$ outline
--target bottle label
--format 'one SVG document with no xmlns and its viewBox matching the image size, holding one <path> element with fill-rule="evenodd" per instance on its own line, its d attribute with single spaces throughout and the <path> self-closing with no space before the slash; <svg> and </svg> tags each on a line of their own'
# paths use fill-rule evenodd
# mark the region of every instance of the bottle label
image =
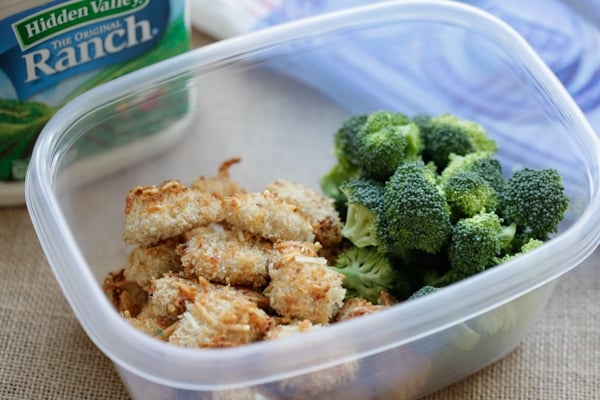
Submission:
<svg viewBox="0 0 600 400">
<path fill-rule="evenodd" d="M 38 7 L 10 16 L 0 21 L 0 135 L 0 181 L 21 180 L 26 163 L 38 134 L 50 117 L 63 105 L 88 89 L 142 67 L 183 52 L 189 49 L 189 34 L 184 16 L 185 0 L 107 0 L 61 1 L 55 0 Z"/>
</svg>

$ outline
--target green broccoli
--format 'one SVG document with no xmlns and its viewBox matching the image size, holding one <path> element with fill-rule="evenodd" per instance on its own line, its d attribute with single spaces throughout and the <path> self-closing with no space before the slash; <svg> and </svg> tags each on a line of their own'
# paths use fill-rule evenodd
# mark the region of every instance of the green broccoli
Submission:
<svg viewBox="0 0 600 400">
<path fill-rule="evenodd" d="M 360 168 L 363 176 L 384 182 L 390 177 L 401 163 L 420 159 L 421 146 L 419 129 L 416 125 L 411 123 L 409 118 L 403 114 L 384 111 L 378 111 L 369 115 L 356 138 L 354 148 L 359 155 L 353 160 Z"/>
<path fill-rule="evenodd" d="M 353 243 L 356 247 L 376 246 L 380 245 L 378 234 L 378 225 L 380 220 L 381 210 L 383 202 L 384 184 L 376 181 L 364 178 L 349 179 L 340 186 L 340 190 L 347 199 L 346 204 L 347 209 L 346 216 L 342 230 L 342 235 Z"/>
<path fill-rule="evenodd" d="M 444 169 L 448 163 L 450 154 L 467 155 L 465 154 L 482 151 L 497 152 L 497 144 L 488 135 L 482 126 L 472 121 L 461 119 L 454 115 L 450 114 L 443 114 L 435 117 L 428 117 L 423 115 L 413 118 L 413 122 L 418 125 L 423 141 L 423 147 L 422 155 L 425 162 L 433 161 L 440 170 Z"/>
<path fill-rule="evenodd" d="M 390 127 L 394 127 L 403 126 L 411 123 L 410 118 L 404 114 L 399 112 L 394 113 L 387 111 L 381 110 L 370 113 L 361 128 L 362 131 L 368 135 Z"/>
<path fill-rule="evenodd" d="M 487 181 L 494 190 L 499 194 L 504 190 L 505 182 L 502 167 L 498 159 L 494 157 L 494 153 L 483 151 L 479 151 L 464 155 L 450 154 L 448 163 L 444 169 L 440 172 L 440 183 L 443 187 L 447 180 L 458 172 L 466 171 L 475 173 Z"/>
<path fill-rule="evenodd" d="M 353 297 L 361 297 L 375 304 L 376 304 L 381 292 L 395 293 L 398 290 L 404 290 L 404 280 L 401 274 L 396 270 L 385 255 L 373 247 L 350 247 L 338 256 L 334 266 L 328 267 L 344 275 L 343 286 L 347 289 L 346 298 Z"/>
<path fill-rule="evenodd" d="M 498 194 L 486 179 L 472 171 L 460 171 L 450 176 L 446 181 L 443 188 L 446 195 L 446 199 L 451 209 L 454 219 L 465 217 L 470 217 L 487 210 L 492 211 L 496 209 L 498 202 Z"/>
<path fill-rule="evenodd" d="M 446 114 L 434 117 L 419 115 L 411 119 L 399 112 L 378 111 L 349 118 L 335 134 L 334 152 L 337 159 L 333 168 L 321 177 L 320 183 L 324 193 L 335 200 L 344 224 L 341 234 L 354 249 L 367 249 L 378 254 L 401 273 L 406 296 L 420 287 L 443 287 L 518 256 L 539 246 L 556 230 L 569 205 L 558 171 L 524 169 L 507 178 L 496 155 L 497 145 L 477 123 Z"/>
<path fill-rule="evenodd" d="M 408 300 L 410 300 L 418 298 L 434 293 L 439 290 L 439 288 L 429 285 L 425 285 L 419 289 L 409 296 Z"/>
<path fill-rule="evenodd" d="M 451 231 L 450 212 L 449 207 L 436 181 L 436 175 L 421 160 L 400 165 L 385 185 L 383 201 L 383 216 L 386 223 L 386 234 L 381 236 L 385 238 L 390 248 L 397 248 L 407 250 L 421 250 L 431 253 L 439 251 L 448 239 Z"/>
<path fill-rule="evenodd" d="M 340 191 L 340 185 L 348 180 L 359 176 L 359 169 L 351 164 L 341 159 L 331 169 L 321 176 L 319 182 L 321 189 L 325 195 L 331 198 L 335 201 L 336 207 L 342 215 L 345 211 L 346 196 Z"/>
<path fill-rule="evenodd" d="M 458 277 L 468 277 L 495 265 L 502 250 L 508 248 L 515 234 L 515 225 L 503 226 L 500 218 L 494 212 L 483 212 L 472 217 L 461 219 L 453 226 L 448 252 L 451 269 L 456 271 Z"/>
<path fill-rule="evenodd" d="M 569 201 L 564 189 L 562 179 L 558 172 L 553 169 L 533 169 L 526 167 L 521 170 L 517 171 L 507 180 L 505 188 L 500 197 L 500 213 L 506 220 L 516 224 L 519 230 L 528 233 L 533 239 L 547 240 L 550 234 L 556 232 L 559 224 L 563 219 L 567 209 Z"/>
<path fill-rule="evenodd" d="M 357 160 L 360 158 L 360 154 L 356 147 L 357 138 L 360 132 L 368 118 L 370 114 L 358 114 L 350 117 L 343 122 L 341 127 L 334 133 L 334 144 L 333 151 L 338 160 L 347 167 L 357 167 Z"/>
<path fill-rule="evenodd" d="M 517 249 L 514 251 L 507 251 L 502 257 L 498 259 L 497 264 L 503 263 L 513 259 L 542 245 L 544 241 L 527 236 L 518 237 L 521 235 L 517 235 L 513 242 L 517 241 L 520 244 L 513 244 L 512 247 Z"/>
<path fill-rule="evenodd" d="M 359 153 L 356 149 L 356 140 L 358 133 L 362 128 L 368 117 L 368 114 L 358 114 L 350 117 L 342 123 L 342 126 L 335 132 L 334 137 L 333 153 L 337 161 L 332 168 L 321 177 L 319 182 L 323 193 L 336 201 L 336 205 L 338 209 L 343 210 L 344 196 L 339 190 L 340 184 L 347 180 L 358 176 L 360 171 L 356 163 Z"/>
</svg>

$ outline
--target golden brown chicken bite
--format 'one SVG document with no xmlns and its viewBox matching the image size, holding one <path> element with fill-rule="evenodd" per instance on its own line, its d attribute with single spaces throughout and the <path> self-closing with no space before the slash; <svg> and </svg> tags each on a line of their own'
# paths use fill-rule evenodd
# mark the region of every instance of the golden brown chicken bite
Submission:
<svg viewBox="0 0 600 400">
<path fill-rule="evenodd" d="M 225 221 L 236 228 L 258 235 L 271 240 L 293 240 L 313 242 L 314 238 L 312 227 L 307 217 L 298 207 L 288 203 L 279 198 L 274 194 L 267 191 L 242 194 L 234 194 L 223 199 L 223 203 L 225 211 Z"/>
<path fill-rule="evenodd" d="M 203 192 L 218 194 L 224 197 L 237 193 L 245 193 L 246 191 L 240 184 L 232 179 L 229 174 L 229 169 L 231 166 L 240 162 L 241 158 L 237 157 L 226 160 L 220 165 L 218 173 L 216 176 L 199 176 L 193 181 L 190 187 L 195 190 Z"/>
<path fill-rule="evenodd" d="M 272 397 L 272 395 L 265 391 L 255 388 L 250 387 L 248 388 L 233 389 L 229 390 L 212 392 L 209 400 L 274 400 L 278 397 Z"/>
<path fill-rule="evenodd" d="M 162 340 L 166 340 L 173 328 L 173 323 L 168 325 L 166 320 L 159 318 L 152 314 L 152 306 L 148 303 L 137 317 L 132 317 L 126 313 L 123 315 L 130 324 L 137 329 L 149 335 Z"/>
<path fill-rule="evenodd" d="M 269 268 L 269 275 L 271 280 L 265 291 L 271 306 L 279 315 L 293 319 L 307 319 L 314 323 L 325 324 L 330 321 L 342 305 L 346 291 L 342 286 L 343 276 L 337 272 L 327 267 L 327 260 L 316 256 L 315 246 L 311 243 L 302 243 L 285 241 L 275 243 L 274 248 L 276 252 L 275 261 Z"/>
<path fill-rule="evenodd" d="M 179 317 L 187 308 L 188 303 L 193 303 L 196 297 L 199 293 L 203 293 L 211 289 L 211 284 L 205 281 L 197 282 L 173 275 L 166 275 L 153 281 L 148 299 L 148 306 L 144 308 L 139 318 L 154 318 L 158 319 L 160 325 L 164 327 L 168 326 L 175 322 Z"/>
<path fill-rule="evenodd" d="M 308 217 L 313 229 L 315 236 L 315 240 L 321 243 L 324 248 L 330 248 L 338 246 L 342 239 L 342 223 L 339 214 L 336 210 L 334 200 L 323 195 L 301 184 L 284 179 L 279 179 L 272 182 L 266 186 L 266 190 L 276 194 L 280 198 L 287 202 L 296 206 Z"/>
<path fill-rule="evenodd" d="M 335 320 L 339 322 L 379 311 L 387 307 L 380 305 L 375 305 L 365 299 L 358 297 L 353 297 L 345 300 L 342 307 L 335 316 Z"/>
<path fill-rule="evenodd" d="M 125 279 L 123 268 L 119 270 L 108 274 L 103 283 L 103 291 L 116 309 L 122 313 L 127 312 L 130 316 L 135 316 L 139 314 L 143 308 L 147 300 L 148 296 L 147 292 L 139 285 L 135 282 Z"/>
<path fill-rule="evenodd" d="M 283 324 L 277 324 L 272 326 L 266 334 L 265 339 L 271 340 L 289 337 L 299 334 L 323 327 L 319 324 L 314 324 L 308 320 L 294 320 L 289 323 Z"/>
<path fill-rule="evenodd" d="M 177 272 L 182 270 L 180 258 L 176 251 L 176 246 L 180 243 L 179 238 L 172 238 L 160 242 L 154 245 L 138 246 L 132 250 L 124 267 L 124 275 L 127 280 L 135 282 L 147 291 L 153 279 L 159 278 L 164 274 L 170 272 Z"/>
<path fill-rule="evenodd" d="M 205 225 L 222 220 L 223 214 L 221 200 L 217 195 L 192 190 L 176 180 L 164 181 L 161 185 L 139 186 L 130 190 L 126 198 L 123 238 L 125 243 L 147 245 L 154 244 L 162 240 L 176 236 L 196 226 Z"/>
<path fill-rule="evenodd" d="M 169 342 L 183 347 L 200 348 L 213 348 L 230 347 L 245 344 L 262 339 L 272 323 L 271 318 L 244 294 L 229 286 L 214 286 L 208 291 L 199 293 L 193 303 L 188 304 L 187 310 L 183 313 L 173 332 L 169 337 Z"/>
<path fill-rule="evenodd" d="M 194 229 L 193 234 L 186 242 L 178 247 L 177 251 L 181 256 L 181 261 L 184 267 L 186 275 L 194 275 L 203 277 L 210 281 L 218 283 L 256 287 L 266 286 L 268 277 L 267 266 L 270 262 L 273 254 L 271 242 L 238 229 L 231 229 L 217 225 L 212 225 Z"/>
</svg>

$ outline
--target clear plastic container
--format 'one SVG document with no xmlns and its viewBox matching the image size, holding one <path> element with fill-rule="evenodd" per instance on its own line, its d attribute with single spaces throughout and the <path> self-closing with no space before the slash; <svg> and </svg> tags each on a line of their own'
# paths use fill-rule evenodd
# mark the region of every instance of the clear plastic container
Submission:
<svg viewBox="0 0 600 400">
<path fill-rule="evenodd" d="M 307 19 L 212 44 L 128 75 L 87 92 L 64 107 L 49 121 L 36 144 L 26 182 L 27 204 L 39 239 L 67 299 L 89 337 L 114 363 L 132 397 L 141 399 L 260 398 L 417 398 L 463 378 L 506 355 L 518 345 L 552 293 L 557 278 L 582 262 L 596 247 L 600 239 L 600 157 L 600 142 L 572 98 L 527 43 L 506 24 L 482 11 L 460 3 L 441 1 L 403 1 L 378 4 Z M 450 112 L 482 123 L 500 146 L 499 157 L 506 171 L 523 165 L 557 168 L 563 179 L 571 203 L 558 234 L 544 245 L 519 258 L 417 300 L 407 301 L 384 311 L 286 339 L 226 349 L 196 350 L 180 348 L 144 335 L 121 318 L 102 292 L 101 283 L 108 272 L 118 268 L 131 250 L 121 242 L 125 194 L 133 186 L 159 183 L 172 177 L 186 182 L 199 175 L 213 174 L 221 161 L 232 156 L 242 156 L 242 164 L 232 169 L 233 177 L 254 191 L 273 179 L 284 177 L 318 188 L 317 180 L 332 164 L 332 133 L 351 114 L 391 107 L 409 114 Z M 116 124 L 126 138 L 179 114 L 187 117 L 156 145 L 160 151 L 110 153 L 89 148 L 89 137 L 105 124 Z M 350 71 L 347 57 L 361 57 L 357 50 L 381 45 L 389 49 L 385 56 Z M 151 112 L 130 113 L 146 103 L 153 92 Z M 189 113 L 180 111 L 191 92 L 195 100 Z"/>
</svg>

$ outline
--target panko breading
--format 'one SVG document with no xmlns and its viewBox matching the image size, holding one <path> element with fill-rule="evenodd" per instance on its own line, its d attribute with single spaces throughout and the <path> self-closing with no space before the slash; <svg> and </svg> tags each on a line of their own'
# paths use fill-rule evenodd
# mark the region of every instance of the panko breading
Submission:
<svg viewBox="0 0 600 400">
<path fill-rule="evenodd" d="M 271 242 L 242 231 L 219 227 L 210 226 L 195 229 L 193 235 L 183 244 L 178 247 L 177 251 L 181 256 L 181 262 L 184 267 L 186 275 L 192 275 L 201 276 L 213 282 L 235 285 L 240 285 L 256 287 L 262 287 L 267 284 L 268 274 L 267 267 L 271 260 L 273 252 Z"/>
<path fill-rule="evenodd" d="M 342 287 L 343 275 L 327 267 L 326 259 L 307 255 L 303 250 L 310 247 L 310 243 L 303 247 L 299 247 L 296 243 L 284 242 L 275 243 L 275 249 L 278 254 L 274 263 L 269 269 L 269 273 L 271 280 L 265 291 L 271 306 L 279 315 L 294 319 L 307 319 L 314 323 L 323 324 L 328 323 L 342 306 L 346 290 Z"/>
<path fill-rule="evenodd" d="M 336 315 L 335 318 L 336 321 L 342 321 L 362 316 L 368 314 L 376 312 L 386 308 L 385 306 L 381 305 L 375 305 L 365 299 L 358 297 L 353 297 L 345 300 L 343 305 Z"/>
<path fill-rule="evenodd" d="M 399 300 L 397 299 L 388 292 L 385 291 L 381 291 L 378 297 L 377 302 L 378 305 L 387 306 L 391 306 L 399 303 Z"/>
<path fill-rule="evenodd" d="M 179 238 L 173 238 L 158 243 L 154 245 L 142 246 L 138 246 L 132 250 L 124 267 L 124 275 L 127 280 L 135 282 L 140 286 L 147 290 L 153 279 L 160 278 L 163 274 L 171 272 L 179 272 L 182 268 L 181 261 L 179 256 L 176 252 L 176 247 L 179 242 Z"/>
<path fill-rule="evenodd" d="M 183 347 L 202 348 L 216 348 L 238 346 L 262 339 L 273 322 L 270 317 L 244 294 L 229 286 L 214 286 L 208 291 L 199 293 L 196 297 L 194 303 L 188 304 L 187 310 L 182 314 L 173 332 L 169 337 L 169 342 Z"/>
<path fill-rule="evenodd" d="M 148 296 L 141 286 L 136 283 L 125 278 L 123 268 L 118 271 L 109 273 L 103 283 L 103 290 L 115 308 L 120 312 L 128 312 L 130 315 L 135 316 L 139 314 L 143 308 Z"/>
<path fill-rule="evenodd" d="M 211 290 L 211 284 L 205 281 L 195 282 L 178 276 L 166 275 L 153 281 L 148 299 L 148 303 L 138 318 L 153 318 L 158 319 L 160 325 L 164 327 L 168 326 L 175 322 L 179 317 L 187 308 L 188 303 L 193 303 L 198 294 Z"/>
<path fill-rule="evenodd" d="M 322 325 L 318 324 L 314 324 L 308 320 L 295 320 L 290 323 L 286 324 L 277 324 L 273 326 L 269 330 L 266 334 L 265 339 L 271 340 L 284 338 L 292 336 L 322 327 Z"/>
<path fill-rule="evenodd" d="M 313 229 L 315 236 L 315 241 L 321 243 L 324 248 L 330 248 L 338 246 L 342 239 L 342 223 L 339 214 L 336 209 L 334 200 L 323 195 L 301 184 L 284 179 L 280 179 L 272 182 L 266 186 L 266 190 L 275 194 L 280 198 L 287 202 L 296 206 L 308 217 Z"/>
<path fill-rule="evenodd" d="M 313 242 L 314 238 L 312 226 L 306 215 L 297 207 L 284 201 L 268 191 L 254 193 L 234 194 L 223 199 L 223 203 L 225 211 L 225 221 L 235 227 L 271 240 L 293 240 Z"/>
<path fill-rule="evenodd" d="M 258 389 L 252 388 L 239 388 L 241 389 L 236 389 L 221 391 L 212 392 L 209 400 L 271 400 L 276 398 L 265 392 Z"/>
<path fill-rule="evenodd" d="M 151 245 L 168 238 L 174 237 L 196 226 L 205 225 L 222 220 L 223 216 L 223 210 L 220 198 L 213 194 L 192 190 L 176 180 L 164 181 L 161 185 L 139 186 L 129 191 L 126 198 L 123 238 L 125 243 L 132 244 Z"/>
<path fill-rule="evenodd" d="M 124 314 L 126 319 L 132 326 L 141 331 L 151 336 L 156 337 L 160 337 L 162 334 L 165 327 L 161 325 L 158 319 L 154 318 L 149 318 L 145 316 L 141 315 L 143 312 L 137 317 L 131 317 L 128 313 Z"/>
<path fill-rule="evenodd" d="M 237 193 L 245 193 L 246 191 L 241 185 L 232 179 L 229 174 L 229 168 L 233 165 L 240 162 L 242 158 L 236 157 L 237 158 L 232 158 L 225 161 L 220 165 L 218 173 L 216 176 L 200 176 L 195 179 L 190 186 L 191 188 L 202 192 L 218 194 L 224 197 Z"/>
</svg>

